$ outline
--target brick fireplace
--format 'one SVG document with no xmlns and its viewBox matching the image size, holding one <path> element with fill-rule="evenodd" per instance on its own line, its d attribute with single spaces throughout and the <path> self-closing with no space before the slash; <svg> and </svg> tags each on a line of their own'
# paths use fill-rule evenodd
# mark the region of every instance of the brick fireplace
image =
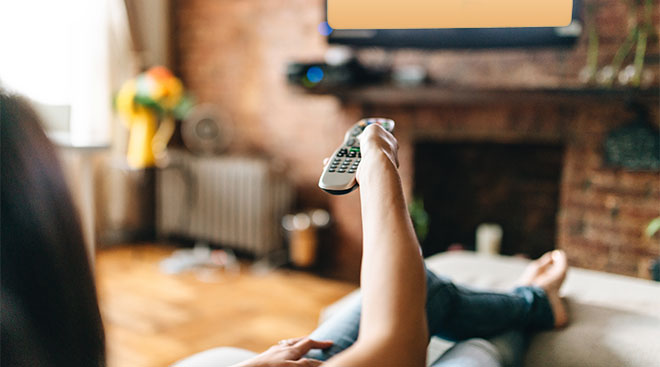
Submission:
<svg viewBox="0 0 660 367">
<path fill-rule="evenodd" d="M 660 214 L 660 171 L 631 171 L 607 165 L 602 151 L 607 133 L 635 118 L 627 107 L 628 96 L 591 95 L 577 77 L 586 60 L 587 38 L 581 39 L 573 49 L 420 52 L 407 50 L 387 52 L 376 49 L 361 50 L 357 55 L 364 64 L 423 65 L 441 91 L 401 90 L 390 93 L 359 91 L 344 97 L 303 94 L 287 86 L 284 74 L 286 62 L 319 60 L 328 46 L 324 38 L 314 30 L 323 18 L 323 0 L 260 1 L 220 1 L 190 0 L 174 2 L 174 46 L 177 72 L 200 101 L 214 103 L 227 112 L 234 122 L 235 137 L 231 154 L 262 154 L 284 163 L 299 192 L 299 208 L 322 207 L 329 209 L 334 219 L 334 238 L 331 246 L 323 249 L 326 273 L 355 280 L 359 271 L 361 232 L 358 194 L 332 197 L 316 188 L 322 161 L 334 149 L 348 127 L 363 116 L 382 115 L 397 121 L 395 134 L 400 143 L 401 173 L 408 198 L 420 187 L 415 157 L 426 149 L 422 144 L 461 145 L 479 150 L 479 145 L 504 148 L 529 147 L 529 152 L 547 148 L 552 152 L 542 156 L 551 160 L 553 188 L 544 202 L 533 204 L 547 208 L 537 220 L 549 229 L 520 241 L 526 244 L 505 245 L 504 251 L 536 254 L 552 246 L 566 250 L 573 266 L 644 277 L 650 260 L 660 256 L 660 237 L 646 238 L 643 234 L 644 226 Z M 626 35 L 627 11 L 624 0 L 601 0 L 595 17 L 600 31 L 599 65 L 607 65 Z M 658 41 L 649 42 L 647 66 L 655 72 L 655 89 L 658 84 Z M 651 125 L 658 129 L 658 95 L 641 101 L 649 109 Z M 533 90 L 571 88 L 578 93 L 558 98 L 535 94 Z M 488 88 L 505 88 L 510 93 L 487 93 Z M 659 13 L 656 8 L 653 27 L 657 28 Z M 546 238 L 537 245 L 534 238 Z"/>
</svg>

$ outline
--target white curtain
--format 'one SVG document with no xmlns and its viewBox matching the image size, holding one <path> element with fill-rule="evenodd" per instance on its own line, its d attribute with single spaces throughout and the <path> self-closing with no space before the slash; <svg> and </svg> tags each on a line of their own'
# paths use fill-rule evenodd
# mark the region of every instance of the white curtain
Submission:
<svg viewBox="0 0 660 367">
<path fill-rule="evenodd" d="M 113 121 L 112 100 L 121 83 L 135 74 L 135 57 L 132 51 L 130 34 L 124 0 L 19 0 L 21 1 L 0 1 L 0 42 L 3 46 L 3 54 L 0 58 L 0 80 L 8 89 L 12 89 L 42 104 L 70 106 L 68 135 L 63 143 L 78 147 L 112 145 L 113 135 L 120 132 Z"/>
</svg>

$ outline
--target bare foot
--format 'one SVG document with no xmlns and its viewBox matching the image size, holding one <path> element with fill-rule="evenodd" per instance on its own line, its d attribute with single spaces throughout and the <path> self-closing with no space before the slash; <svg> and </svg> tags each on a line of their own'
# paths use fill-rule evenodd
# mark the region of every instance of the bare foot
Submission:
<svg viewBox="0 0 660 367">
<path fill-rule="evenodd" d="M 552 264 L 552 252 L 547 252 L 538 259 L 530 263 L 525 269 L 523 273 L 516 282 L 516 285 L 521 286 L 529 286 L 534 285 L 532 282 Z"/>
<path fill-rule="evenodd" d="M 531 285 L 540 287 L 545 291 L 551 306 L 555 321 L 555 327 L 558 328 L 566 325 L 568 321 L 568 314 L 565 306 L 559 295 L 559 290 L 565 278 L 568 267 L 566 256 L 564 252 L 560 250 L 556 250 L 545 254 L 540 258 L 529 264 L 516 284 L 523 286 L 527 286 Z"/>
</svg>

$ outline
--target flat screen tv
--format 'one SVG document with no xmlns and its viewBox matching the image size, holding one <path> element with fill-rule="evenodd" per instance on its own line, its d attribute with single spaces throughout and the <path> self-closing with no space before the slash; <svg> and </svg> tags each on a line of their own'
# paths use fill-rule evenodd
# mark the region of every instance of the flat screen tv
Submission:
<svg viewBox="0 0 660 367">
<path fill-rule="evenodd" d="M 522 47 L 557 47 L 573 45 L 582 32 L 582 22 L 580 14 L 581 0 L 574 0 L 572 21 L 567 27 L 493 28 L 428 29 L 413 29 L 397 30 L 393 29 L 333 30 L 328 37 L 328 43 L 364 47 L 403 48 L 438 49 L 513 48 Z"/>
</svg>

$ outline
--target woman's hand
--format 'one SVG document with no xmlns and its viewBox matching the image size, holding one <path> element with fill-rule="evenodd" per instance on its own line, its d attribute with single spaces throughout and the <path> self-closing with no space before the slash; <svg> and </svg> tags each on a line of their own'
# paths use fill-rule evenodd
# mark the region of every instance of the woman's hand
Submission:
<svg viewBox="0 0 660 367">
<path fill-rule="evenodd" d="M 398 150 L 398 144 L 393 135 L 377 124 L 373 124 L 366 127 L 359 137 L 362 159 L 357 171 L 356 176 L 358 183 L 362 183 L 366 177 L 377 177 L 379 172 L 388 171 L 395 172 L 399 165 L 397 152 Z M 372 175 L 371 172 L 377 173 L 376 176 Z"/>
<path fill-rule="evenodd" d="M 356 178 L 359 184 L 365 177 L 369 176 L 371 171 L 375 171 L 377 178 L 379 173 L 385 173 L 389 168 L 394 173 L 399 166 L 398 155 L 398 143 L 394 136 L 379 125 L 373 124 L 366 127 L 359 137 L 360 141 L 360 146 L 362 159 L 356 173 Z M 324 169 L 330 161 L 330 157 L 326 157 L 323 162 Z"/>
<path fill-rule="evenodd" d="M 315 359 L 301 358 L 312 349 L 326 349 L 333 345 L 332 341 L 316 341 L 306 337 L 279 341 L 277 345 L 273 346 L 266 351 L 233 367 L 313 367 L 320 366 L 323 362 Z"/>
</svg>

